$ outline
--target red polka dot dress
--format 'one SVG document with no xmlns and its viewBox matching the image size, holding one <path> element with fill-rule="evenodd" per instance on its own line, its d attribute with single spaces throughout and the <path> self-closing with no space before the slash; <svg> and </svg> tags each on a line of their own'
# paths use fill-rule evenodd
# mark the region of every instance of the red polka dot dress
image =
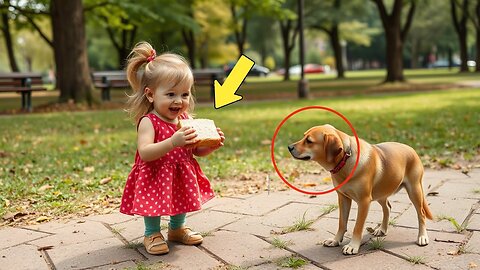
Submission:
<svg viewBox="0 0 480 270">
<path fill-rule="evenodd" d="M 215 196 L 208 179 L 202 171 L 198 163 L 193 156 L 192 150 L 184 147 L 176 147 L 161 158 L 148 162 L 144 162 L 136 151 L 135 162 L 129 175 L 125 186 L 120 208 L 120 212 L 129 215 L 152 216 L 175 215 L 200 210 L 202 205 Z M 149 114 L 143 117 L 148 117 L 152 122 L 155 132 L 155 143 L 160 142 L 171 137 L 176 132 L 176 125 L 164 121 L 154 114 Z M 181 118 L 187 118 L 188 116 L 182 114 Z"/>
</svg>

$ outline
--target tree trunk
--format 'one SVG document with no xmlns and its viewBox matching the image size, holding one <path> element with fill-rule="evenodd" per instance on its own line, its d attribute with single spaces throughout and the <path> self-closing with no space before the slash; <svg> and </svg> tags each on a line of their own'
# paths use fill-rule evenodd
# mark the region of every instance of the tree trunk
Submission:
<svg viewBox="0 0 480 270">
<path fill-rule="evenodd" d="M 405 79 L 403 73 L 403 42 L 399 36 L 400 32 L 393 29 L 389 29 L 391 30 L 386 31 L 386 36 L 387 40 L 386 45 L 386 57 L 387 71 L 386 82 L 393 82 L 398 81 L 402 82 L 406 80 Z"/>
<path fill-rule="evenodd" d="M 187 47 L 188 52 L 188 56 L 190 61 L 191 68 L 194 69 L 196 68 L 195 59 L 196 61 L 196 53 L 195 38 L 194 34 L 192 30 L 188 30 L 184 29 L 182 31 L 182 35 L 185 43 Z"/>
<path fill-rule="evenodd" d="M 456 10 L 456 0 L 450 0 L 452 20 L 453 20 L 455 30 L 457 34 L 460 48 L 460 57 L 461 59 L 460 72 L 469 72 L 467 64 L 468 59 L 467 38 L 467 28 L 468 6 L 468 0 L 463 0 L 461 8 L 462 17 L 459 21 Z"/>
<path fill-rule="evenodd" d="M 475 70 L 476 72 L 480 72 L 480 29 L 477 29 L 476 36 L 476 60 L 475 58 L 476 65 Z M 479 18 L 480 20 L 480 17 Z"/>
<path fill-rule="evenodd" d="M 407 15 L 405 24 L 402 29 L 401 22 L 403 4 L 403 0 L 395 0 L 392 9 L 391 14 L 387 13 L 383 0 L 373 0 L 376 4 L 378 8 L 385 33 L 386 41 L 386 54 L 387 74 L 385 82 L 389 82 L 404 81 L 405 79 L 403 73 L 403 45 L 412 22 L 415 9 L 415 1 L 410 2 L 410 8 Z"/>
<path fill-rule="evenodd" d="M 65 102 L 72 100 L 76 103 L 81 103 L 87 101 L 90 105 L 92 101 L 91 91 L 92 86 L 87 55 L 84 18 L 82 0 L 71 0 L 67 1 L 59 0 L 51 0 L 51 11 L 54 47 L 54 52 L 57 76 L 57 84 L 60 89 L 60 102 Z"/>
<path fill-rule="evenodd" d="M 280 27 L 282 39 L 282 44 L 284 56 L 284 71 L 285 69 L 283 81 L 287 81 L 290 80 L 290 75 L 289 70 L 291 59 L 291 53 L 293 49 L 295 44 L 296 36 L 298 33 L 298 27 L 293 28 L 293 27 L 292 26 L 293 21 L 288 19 L 285 23 L 281 21 L 278 23 L 280 23 Z M 292 29 L 294 31 L 292 35 L 290 33 Z"/>
<path fill-rule="evenodd" d="M 239 52 L 239 59 L 244 53 L 244 45 L 245 45 L 247 29 L 247 25 L 248 21 L 246 17 L 243 18 L 243 22 L 241 26 L 242 27 L 237 27 L 237 22 L 239 22 L 240 18 L 238 17 L 235 5 L 234 6 L 233 1 L 230 6 L 231 16 L 232 14 L 232 19 L 234 23 L 234 29 L 235 39 Z M 244 14 L 248 14 L 248 10 L 245 8 Z"/>
<path fill-rule="evenodd" d="M 420 46 L 421 41 L 418 39 L 414 38 L 411 43 L 411 63 L 410 67 L 413 69 L 415 69 L 419 67 L 418 58 L 418 49 Z"/>
<path fill-rule="evenodd" d="M 476 30 L 476 56 L 475 60 L 476 64 L 475 70 L 476 72 L 480 72 L 480 0 L 477 0 L 477 2 L 475 10 L 476 18 L 474 24 L 475 22 Z"/>
<path fill-rule="evenodd" d="M 3 10 L 2 8 L 1 17 L 2 22 L 2 26 L 1 30 L 5 40 L 5 44 L 7 51 L 9 61 L 11 70 L 13 72 L 18 72 L 19 70 L 14 54 L 12 41 L 9 23 L 8 13 L 7 9 Z M 5 6 L 9 6 L 11 1 L 7 0 L 4 3 Z"/>
<path fill-rule="evenodd" d="M 337 79 L 340 79 L 345 78 L 344 72 L 343 57 L 342 46 L 341 48 L 339 33 L 338 24 L 334 24 L 332 27 L 331 31 L 327 32 L 330 34 L 330 40 L 332 48 L 334 52 L 335 61 L 337 72 Z"/>
</svg>

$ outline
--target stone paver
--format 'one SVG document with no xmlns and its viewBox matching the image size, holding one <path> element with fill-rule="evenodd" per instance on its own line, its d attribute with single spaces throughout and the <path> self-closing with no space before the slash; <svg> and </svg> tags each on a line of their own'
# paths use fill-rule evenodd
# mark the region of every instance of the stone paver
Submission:
<svg viewBox="0 0 480 270">
<path fill-rule="evenodd" d="M 10 269 L 41 270 L 45 270 L 49 269 L 47 264 L 41 253 L 37 251 L 37 247 L 30 245 L 23 245 L 25 244 L 12 247 L 6 249 L 0 250 L 0 269 Z"/>
<path fill-rule="evenodd" d="M 63 227 L 57 230 L 56 234 L 52 235 L 36 240 L 29 242 L 32 244 L 38 246 L 46 246 L 50 245 L 57 246 L 61 246 L 85 242 L 90 242 L 96 240 L 112 237 L 112 232 L 102 224 L 98 222 L 86 221 L 82 223 L 72 223 L 71 225 Z"/>
<path fill-rule="evenodd" d="M 253 266 L 264 263 L 268 261 L 275 260 L 285 256 L 290 256 L 291 253 L 282 249 L 275 248 L 265 241 L 257 237 L 248 234 L 225 231 L 218 231 L 212 236 L 206 237 L 202 246 L 206 249 L 215 254 L 230 264 L 243 267 Z"/>
<path fill-rule="evenodd" d="M 2 239 L 0 242 L 0 250 L 5 248 L 14 246 L 23 243 L 44 237 L 50 236 L 50 234 L 24 229 L 18 228 L 8 228 L 0 230 L 0 239 Z"/>
<path fill-rule="evenodd" d="M 417 215 L 404 189 L 391 197 L 392 210 L 391 218 L 396 220 L 395 225 L 389 227 L 388 235 L 383 240 L 381 250 L 369 250 L 372 236 L 365 231 L 359 254 L 345 257 L 341 250 L 351 237 L 356 218 L 357 206 L 353 202 L 345 238 L 339 247 L 322 247 L 322 241 L 333 237 L 337 230 L 338 222 L 338 209 L 327 214 L 323 212 L 329 207 L 337 203 L 336 194 L 332 193 L 313 197 L 291 190 L 280 192 L 253 194 L 214 199 L 207 203 L 202 211 L 187 214 L 187 225 L 198 231 L 207 233 L 201 246 L 187 246 L 169 243 L 170 253 L 159 257 L 147 254 L 142 244 L 144 228 L 143 218 L 114 213 L 80 218 L 63 222 L 57 221 L 22 227 L 0 229 L 0 269 L 52 269 L 47 262 L 52 262 L 54 269 L 135 269 L 144 267 L 150 269 L 204 269 L 225 270 L 228 264 L 250 269 L 285 269 L 277 264 L 280 259 L 291 256 L 304 258 L 308 262 L 302 269 L 477 269 L 480 265 L 480 194 L 472 191 L 480 189 L 480 169 L 475 169 L 466 175 L 454 170 L 437 171 L 427 170 L 423 181 L 425 193 L 436 191 L 436 196 L 428 196 L 427 200 L 434 215 L 454 218 L 460 224 L 465 221 L 466 231 L 458 234 L 450 221 L 426 221 L 431 244 L 422 248 L 415 244 L 418 231 Z M 383 214 L 379 205 L 373 201 L 365 227 L 375 227 L 381 220 Z M 285 229 L 304 217 L 314 221 L 308 230 L 286 233 Z M 275 248 L 272 243 L 279 240 L 285 244 L 286 248 Z M 409 258 L 421 259 L 422 264 L 411 264 Z M 170 217 L 162 217 L 162 223 L 167 224 Z M 459 250 L 467 253 L 456 254 Z"/>
<path fill-rule="evenodd" d="M 159 262 L 165 263 L 172 268 L 179 269 L 193 269 L 204 270 L 211 269 L 222 264 L 222 263 L 214 258 L 209 254 L 201 250 L 201 248 L 193 246 L 187 246 L 181 245 L 174 243 L 169 243 L 169 247 L 170 251 L 168 254 L 160 256 L 156 256 L 148 254 L 143 248 L 139 249 L 142 254 L 148 259 L 148 264 L 155 264 Z"/>
<path fill-rule="evenodd" d="M 383 270 L 412 269 L 430 269 L 429 267 L 419 264 L 415 265 L 395 256 L 386 253 L 381 251 L 376 251 L 376 252 L 353 257 L 343 257 L 338 260 L 327 263 L 325 266 L 331 269 L 341 270 L 345 270 L 358 269 L 359 266 L 374 270 Z"/>
<path fill-rule="evenodd" d="M 64 269 L 81 269 L 96 266 L 102 266 L 130 260 L 141 260 L 144 258 L 134 249 L 126 248 L 121 241 L 116 238 L 112 237 L 107 239 L 96 240 L 60 247 L 61 248 L 55 247 L 47 252 L 51 259 L 55 265 L 57 270 Z"/>
</svg>

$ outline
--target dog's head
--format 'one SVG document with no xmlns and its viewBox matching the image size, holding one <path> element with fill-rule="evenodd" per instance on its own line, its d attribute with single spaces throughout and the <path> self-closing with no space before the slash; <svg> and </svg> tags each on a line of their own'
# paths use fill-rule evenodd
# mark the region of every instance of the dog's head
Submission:
<svg viewBox="0 0 480 270">
<path fill-rule="evenodd" d="M 343 148 L 343 144 L 341 139 L 341 135 L 332 125 L 325 125 L 321 126 L 312 127 L 304 133 L 304 137 L 299 141 L 288 146 L 288 149 L 294 158 L 302 160 L 311 160 L 320 163 L 321 165 L 334 162 L 338 155 L 342 154 Z"/>
</svg>

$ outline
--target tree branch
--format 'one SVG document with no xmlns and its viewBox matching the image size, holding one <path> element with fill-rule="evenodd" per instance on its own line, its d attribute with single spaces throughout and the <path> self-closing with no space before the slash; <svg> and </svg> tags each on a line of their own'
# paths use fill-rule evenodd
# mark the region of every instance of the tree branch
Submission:
<svg viewBox="0 0 480 270">
<path fill-rule="evenodd" d="M 45 42 L 53 48 L 54 48 L 54 44 L 52 40 L 49 39 L 41 29 L 35 22 L 31 17 L 25 14 L 23 14 L 23 15 L 32 26 L 34 27 Z"/>
<path fill-rule="evenodd" d="M 460 27 L 457 15 L 456 8 L 456 4 L 455 0 L 450 0 L 451 12 L 453 23 L 455 28 L 458 34 L 459 31 L 460 33 Z"/>
<path fill-rule="evenodd" d="M 380 15 L 384 28 L 385 28 L 388 26 L 389 16 L 386 10 L 386 8 L 383 2 L 383 0 L 371 0 L 377 5 Z"/>
<path fill-rule="evenodd" d="M 404 41 L 405 41 L 406 36 L 411 26 L 413 20 L 414 12 L 415 14 L 416 5 L 414 1 L 411 1 L 411 5 L 409 10 L 408 13 L 406 21 L 404 26 L 402 30 L 401 28 L 401 40 Z"/>
</svg>

